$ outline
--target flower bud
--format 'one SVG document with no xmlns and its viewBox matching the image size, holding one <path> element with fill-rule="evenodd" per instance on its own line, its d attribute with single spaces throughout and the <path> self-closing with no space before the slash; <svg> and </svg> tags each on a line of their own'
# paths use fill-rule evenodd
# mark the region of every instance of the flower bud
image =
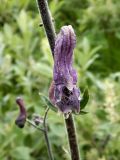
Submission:
<svg viewBox="0 0 120 160">
<path fill-rule="evenodd" d="M 23 128 L 25 124 L 27 115 L 24 103 L 22 98 L 20 97 L 19 96 L 16 100 L 16 102 L 18 105 L 20 111 L 19 115 L 15 121 L 15 123 L 19 128 Z"/>
<path fill-rule="evenodd" d="M 43 118 L 36 114 L 33 115 L 33 120 L 36 125 L 43 124 Z"/>
</svg>

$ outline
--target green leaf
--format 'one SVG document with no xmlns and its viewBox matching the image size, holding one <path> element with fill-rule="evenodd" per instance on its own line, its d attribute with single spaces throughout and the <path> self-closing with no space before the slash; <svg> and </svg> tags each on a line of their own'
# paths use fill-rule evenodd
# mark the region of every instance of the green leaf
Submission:
<svg viewBox="0 0 120 160">
<path fill-rule="evenodd" d="M 78 113 L 74 112 L 71 112 L 76 115 L 83 115 L 89 113 L 86 111 L 82 110 Z"/>
<path fill-rule="evenodd" d="M 31 149 L 27 147 L 23 146 L 19 146 L 13 150 L 12 153 L 12 157 L 17 160 L 22 160 L 20 159 L 25 160 L 30 160 L 31 157 L 30 156 Z"/>
<path fill-rule="evenodd" d="M 82 111 L 81 109 L 80 114 L 81 115 L 83 115 L 89 113 L 86 111 Z"/>
<path fill-rule="evenodd" d="M 53 105 L 52 104 L 49 99 L 48 97 L 47 97 L 43 94 L 39 92 L 39 96 L 40 95 L 47 106 L 51 108 L 49 109 L 51 109 L 56 112 L 58 111 L 56 107 Z"/>
<path fill-rule="evenodd" d="M 99 119 L 103 121 L 107 120 L 108 114 L 105 110 L 106 109 L 97 109 L 95 113 L 96 113 L 96 115 Z"/>
<path fill-rule="evenodd" d="M 27 12 L 26 14 L 25 10 L 21 10 L 21 11 L 17 20 L 18 24 L 19 27 L 23 34 L 27 31 L 28 22 L 27 21 L 28 17 L 27 16 Z"/>
<path fill-rule="evenodd" d="M 83 94 L 82 100 L 80 102 L 80 109 L 83 110 L 87 104 L 89 99 L 89 94 L 88 89 L 85 89 L 84 93 Z"/>
</svg>

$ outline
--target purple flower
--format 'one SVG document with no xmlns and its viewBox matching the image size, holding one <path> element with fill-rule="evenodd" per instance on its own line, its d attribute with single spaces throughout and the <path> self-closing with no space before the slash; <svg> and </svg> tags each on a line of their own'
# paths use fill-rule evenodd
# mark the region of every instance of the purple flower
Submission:
<svg viewBox="0 0 120 160">
<path fill-rule="evenodd" d="M 20 97 L 19 96 L 16 100 L 17 105 L 18 104 L 20 112 L 19 115 L 15 121 L 15 123 L 18 127 L 23 128 L 25 124 L 27 115 L 26 112 L 25 106 L 22 98 Z"/>
<path fill-rule="evenodd" d="M 77 80 L 77 76 L 76 72 L 73 68 L 72 64 L 73 60 L 73 49 L 75 48 L 76 42 L 76 37 L 73 29 L 72 26 L 68 25 L 70 26 L 63 26 L 60 31 L 60 32 L 57 36 L 55 43 L 54 56 L 54 66 L 53 77 L 53 81 L 50 88 L 49 93 L 49 97 L 51 101 L 60 111 L 64 113 L 68 113 L 73 111 L 78 113 L 80 110 L 80 91 L 76 86 Z"/>
</svg>

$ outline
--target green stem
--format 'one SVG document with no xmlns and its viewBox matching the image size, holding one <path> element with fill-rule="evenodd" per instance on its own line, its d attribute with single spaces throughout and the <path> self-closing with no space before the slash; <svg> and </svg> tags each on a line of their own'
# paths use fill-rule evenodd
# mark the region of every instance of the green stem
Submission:
<svg viewBox="0 0 120 160">
<path fill-rule="evenodd" d="M 51 147 L 48 136 L 47 132 L 48 134 L 47 130 L 46 119 L 47 121 L 47 116 L 49 109 L 48 107 L 45 112 L 43 124 L 44 128 L 44 135 L 47 147 L 48 151 L 49 158 L 50 160 L 54 160 L 52 152 Z"/>
<path fill-rule="evenodd" d="M 44 129 L 40 128 L 37 126 L 36 127 L 36 123 L 35 125 L 31 120 L 27 119 L 26 118 L 26 122 L 27 122 L 35 128 L 43 132 L 44 132 Z"/>
<path fill-rule="evenodd" d="M 38 127 L 36 124 L 33 124 L 35 123 L 27 118 L 26 121 L 27 122 L 35 128 L 38 129 L 38 130 L 43 132 L 45 139 L 47 147 L 49 158 L 50 160 L 54 160 L 52 153 L 52 152 L 49 140 L 48 135 L 47 128 L 46 119 L 47 121 L 47 116 L 49 109 L 48 107 L 45 112 L 43 123 L 43 128 Z"/>
</svg>

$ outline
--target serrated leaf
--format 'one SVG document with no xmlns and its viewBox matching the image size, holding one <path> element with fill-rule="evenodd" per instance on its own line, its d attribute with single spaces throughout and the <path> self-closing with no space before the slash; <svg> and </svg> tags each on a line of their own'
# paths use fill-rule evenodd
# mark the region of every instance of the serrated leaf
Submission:
<svg viewBox="0 0 120 160">
<path fill-rule="evenodd" d="M 39 92 L 39 94 L 42 98 L 46 105 L 51 109 L 56 112 L 58 111 L 56 107 L 53 105 L 52 104 L 49 99 L 48 97 L 47 97 L 43 94 Z"/>
<path fill-rule="evenodd" d="M 87 104 L 89 99 L 89 94 L 88 89 L 85 89 L 84 93 L 83 94 L 82 100 L 80 102 L 80 109 L 83 110 Z"/>
</svg>

